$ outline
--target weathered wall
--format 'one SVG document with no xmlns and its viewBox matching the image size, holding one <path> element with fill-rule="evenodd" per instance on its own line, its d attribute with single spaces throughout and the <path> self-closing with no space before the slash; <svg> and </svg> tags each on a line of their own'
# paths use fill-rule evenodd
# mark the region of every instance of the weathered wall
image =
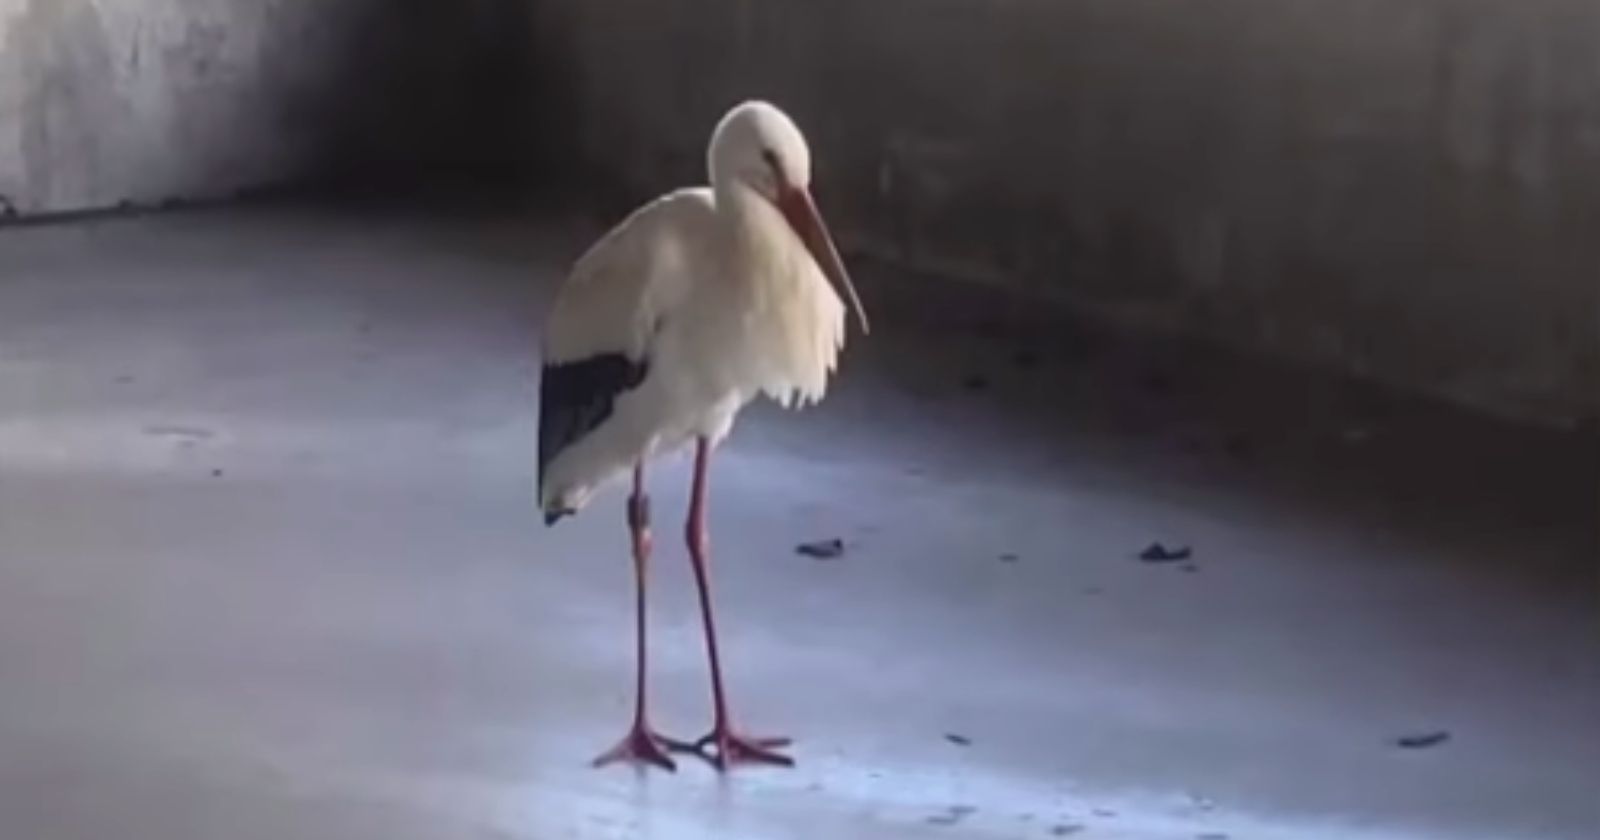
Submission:
<svg viewBox="0 0 1600 840">
<path fill-rule="evenodd" d="M 1561 419 L 1600 414 L 1600 5 L 1584 0 L 823 0 L 777 4 L 751 0 L 529 0 L 539 12 L 533 30 L 550 95 L 543 102 L 572 128 L 568 153 L 593 178 L 634 195 L 701 175 L 701 146 L 718 112 L 740 97 L 769 96 L 795 114 L 817 147 L 821 198 L 849 243 L 919 267 L 1049 293 L 1122 317 L 1194 331 L 1524 415 Z"/>
<path fill-rule="evenodd" d="M 487 0 L 441 3 L 410 0 L 0 0 L 0 213 L 34 214 L 227 196 L 237 191 L 310 178 L 387 179 L 393 188 L 483 162 L 488 139 L 480 129 L 506 109 L 489 99 L 505 89 L 504 73 L 484 75 L 496 34 L 511 3 Z"/>
<path fill-rule="evenodd" d="M 0 191 L 21 214 L 66 211 L 185 197 L 208 197 L 282 178 L 298 167 L 310 147 L 314 129 L 294 108 L 311 101 L 333 32 L 322 25 L 338 16 L 314 13 L 312 1 L 202 3 L 183 0 L 0 0 Z"/>
</svg>

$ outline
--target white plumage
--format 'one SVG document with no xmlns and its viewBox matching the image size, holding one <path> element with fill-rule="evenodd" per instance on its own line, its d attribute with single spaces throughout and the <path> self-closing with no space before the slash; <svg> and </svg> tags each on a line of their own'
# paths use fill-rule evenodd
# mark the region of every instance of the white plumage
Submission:
<svg viewBox="0 0 1600 840">
<path fill-rule="evenodd" d="M 822 399 L 845 339 L 845 294 L 867 328 L 865 314 L 809 192 L 811 154 L 790 118 L 771 105 L 754 101 L 732 109 L 715 128 L 708 153 L 711 186 L 676 191 L 635 211 L 580 258 L 554 303 L 545 332 L 539 431 L 540 503 L 549 524 L 583 507 L 605 482 L 631 469 L 634 489 L 628 506 L 637 584 L 637 706 L 630 734 L 596 763 L 629 760 L 673 769 L 669 751 L 699 752 L 722 769 L 739 760 L 790 764 L 778 750 L 788 739 L 742 737 L 732 727 L 724 694 L 710 597 L 705 518 L 707 475 L 711 449 L 727 435 L 740 408 L 761 393 L 789 407 Z M 716 720 L 712 733 L 692 744 L 658 736 L 648 725 L 645 697 L 645 567 L 652 547 L 644 465 L 653 455 L 696 441 L 696 461 L 686 535 L 698 585 L 710 664 Z"/>
<path fill-rule="evenodd" d="M 713 187 L 681 189 L 645 205 L 604 236 L 576 264 L 550 312 L 544 347 L 546 369 L 614 354 L 645 365 L 643 380 L 615 395 L 610 413 L 596 427 L 544 456 L 540 489 L 541 507 L 555 515 L 580 509 L 597 489 L 645 459 L 703 436 L 714 444 L 726 436 L 739 409 L 760 393 L 790 407 L 822 399 L 845 337 L 845 307 L 819 262 L 838 261 L 832 253 L 816 256 L 779 205 L 786 195 L 805 196 L 810 177 L 809 153 L 797 127 L 772 105 L 756 102 L 733 109 L 718 126 L 708 154 Z"/>
</svg>

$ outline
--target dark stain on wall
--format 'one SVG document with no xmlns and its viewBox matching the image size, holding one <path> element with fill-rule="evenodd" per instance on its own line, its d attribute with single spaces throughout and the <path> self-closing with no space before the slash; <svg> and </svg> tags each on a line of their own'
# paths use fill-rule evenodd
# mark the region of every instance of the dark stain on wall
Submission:
<svg viewBox="0 0 1600 840">
<path fill-rule="evenodd" d="M 513 191 L 526 190 L 546 158 L 538 148 L 529 102 L 537 96 L 530 49 L 531 6 L 516 0 L 459 0 L 447 4 L 424 0 L 402 0 L 365 6 L 344 26 L 316 119 L 319 125 L 317 181 L 336 188 L 393 195 L 451 187 Z"/>
</svg>

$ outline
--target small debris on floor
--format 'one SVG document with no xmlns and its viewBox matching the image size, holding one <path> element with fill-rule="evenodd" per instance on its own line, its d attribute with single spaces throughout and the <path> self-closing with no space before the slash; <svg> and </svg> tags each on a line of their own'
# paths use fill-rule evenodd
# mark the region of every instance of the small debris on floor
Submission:
<svg viewBox="0 0 1600 840">
<path fill-rule="evenodd" d="M 831 539 L 802 543 L 796 547 L 796 552 L 801 555 L 815 559 L 823 560 L 840 558 L 844 553 L 845 549 L 844 541 L 840 538 Z"/>
<path fill-rule="evenodd" d="M 949 807 L 948 812 L 928 817 L 927 822 L 933 825 L 953 826 L 972 814 L 978 809 L 969 805 L 956 805 Z"/>
<path fill-rule="evenodd" d="M 1053 826 L 1050 831 L 1051 836 L 1062 837 L 1078 834 L 1086 829 L 1083 825 L 1075 823 L 1065 823 Z"/>
<path fill-rule="evenodd" d="M 1195 835 L 1195 840 L 1230 840 L 1230 834 L 1219 832 L 1208 832 Z"/>
<path fill-rule="evenodd" d="M 1181 546 L 1169 548 L 1160 542 L 1153 542 L 1138 555 L 1141 560 L 1148 563 L 1164 563 L 1181 561 L 1190 559 L 1192 555 L 1192 549 L 1188 546 Z"/>
<path fill-rule="evenodd" d="M 1405 749 L 1425 749 L 1440 745 L 1450 740 L 1451 736 L 1449 732 L 1444 730 L 1437 730 L 1404 735 L 1395 740 L 1396 745 Z"/>
<path fill-rule="evenodd" d="M 1180 567 L 1181 571 L 1188 573 L 1196 573 L 1199 571 L 1199 567 L 1193 563 L 1186 563 Z"/>
<path fill-rule="evenodd" d="M 1082 594 L 1089 596 L 1097 596 L 1103 593 L 1103 589 L 1100 587 L 1087 587 L 1082 590 Z"/>
<path fill-rule="evenodd" d="M 147 436 L 173 438 L 182 440 L 193 441 L 209 440 L 215 436 L 211 430 L 205 428 L 176 425 L 154 425 L 145 427 L 144 432 Z"/>
<path fill-rule="evenodd" d="M 219 478 L 224 475 L 224 471 L 220 468 L 216 468 L 211 471 L 211 476 L 214 478 Z"/>
<path fill-rule="evenodd" d="M 970 746 L 972 742 L 970 738 L 956 733 L 946 733 L 943 738 L 951 743 L 962 747 Z"/>
<path fill-rule="evenodd" d="M 990 385 L 988 378 L 977 374 L 967 376 L 963 381 L 962 385 L 964 389 L 975 392 L 987 390 Z"/>
<path fill-rule="evenodd" d="M 998 559 L 1003 563 L 1017 563 L 1020 559 L 1019 555 L 1012 553 L 1002 553 Z"/>
<path fill-rule="evenodd" d="M 1104 818 L 1113 818 L 1117 816 L 1117 814 L 1114 810 L 1102 808 L 1097 808 L 1092 811 L 1094 816 Z"/>
</svg>

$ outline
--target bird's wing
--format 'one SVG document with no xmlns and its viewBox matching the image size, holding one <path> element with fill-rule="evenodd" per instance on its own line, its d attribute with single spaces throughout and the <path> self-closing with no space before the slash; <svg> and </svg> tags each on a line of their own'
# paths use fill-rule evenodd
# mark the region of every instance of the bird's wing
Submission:
<svg viewBox="0 0 1600 840">
<path fill-rule="evenodd" d="M 578 260 L 556 299 L 546 325 L 540 399 L 539 459 L 542 488 L 544 471 L 557 455 L 605 422 L 620 395 L 641 383 L 649 371 L 651 345 L 660 327 L 684 299 L 692 281 L 689 265 L 698 265 L 696 253 L 710 242 L 714 209 L 709 189 L 677 191 L 642 207 L 599 240 Z"/>
<path fill-rule="evenodd" d="M 661 320 L 677 308 L 694 280 L 689 268 L 711 242 L 714 207 L 709 189 L 687 189 L 671 193 L 642 207 L 605 235 L 578 260 L 555 301 L 545 329 L 544 356 L 546 364 L 569 362 L 607 353 L 620 353 L 635 361 L 644 358 Z"/>
</svg>

